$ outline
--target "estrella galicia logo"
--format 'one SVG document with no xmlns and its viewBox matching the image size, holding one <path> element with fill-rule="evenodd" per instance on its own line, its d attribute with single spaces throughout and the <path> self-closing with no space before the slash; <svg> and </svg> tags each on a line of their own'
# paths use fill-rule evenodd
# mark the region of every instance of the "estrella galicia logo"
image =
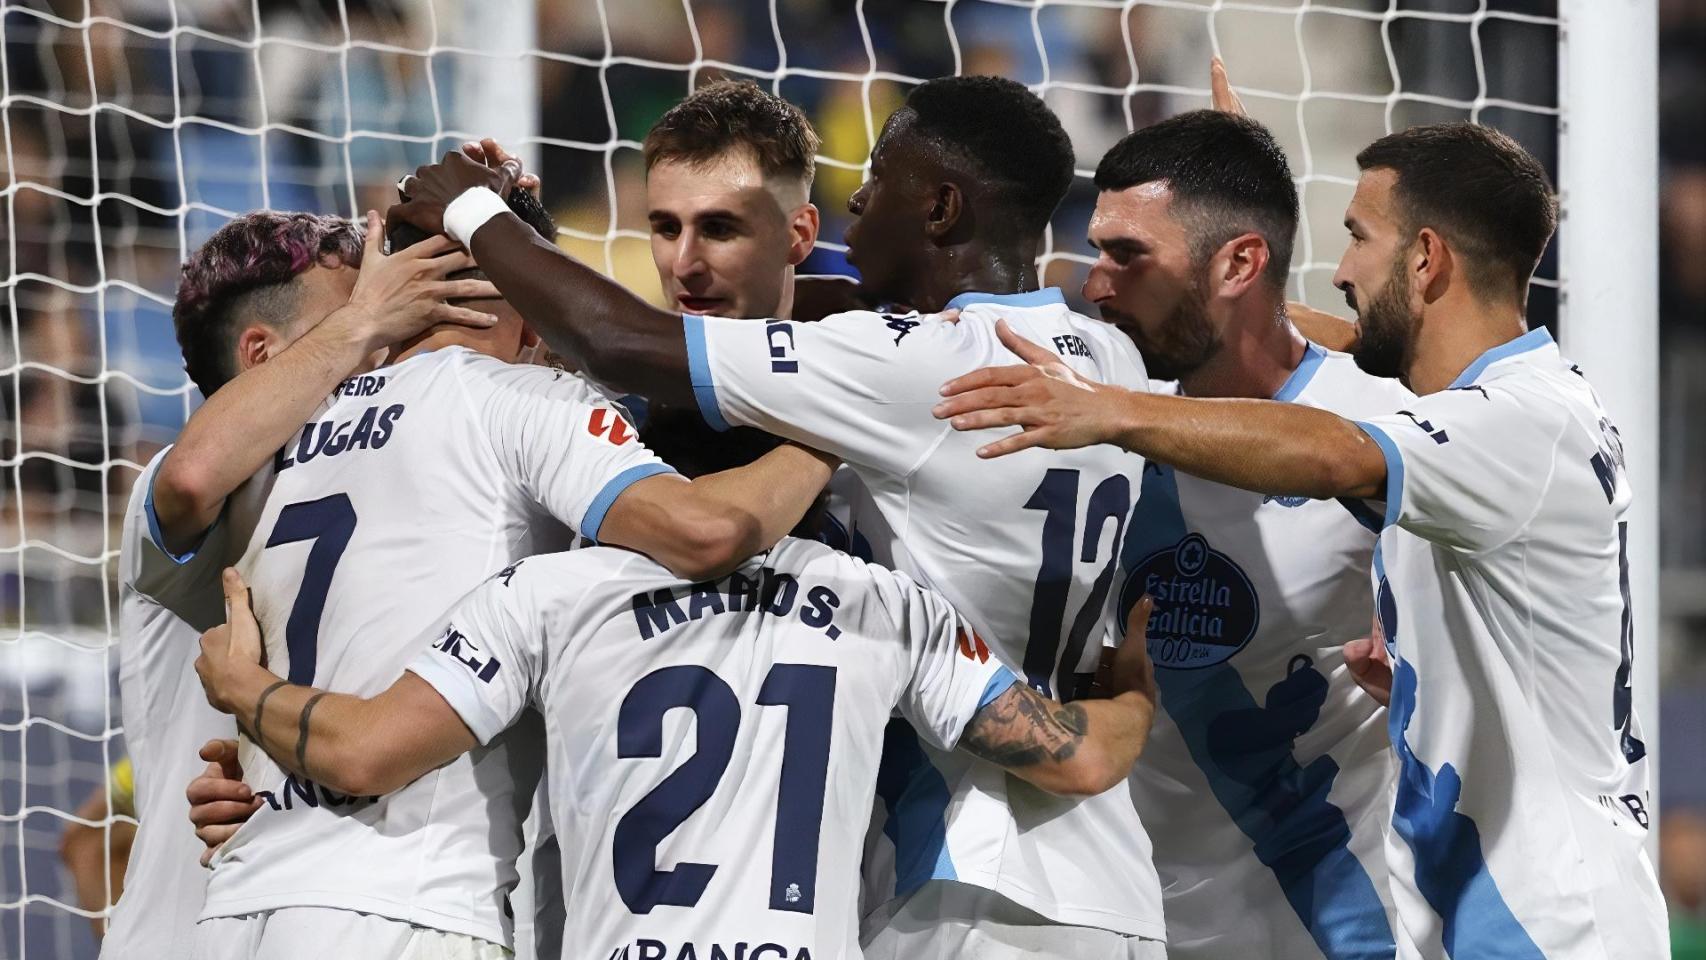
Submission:
<svg viewBox="0 0 1706 960">
<path fill-rule="evenodd" d="M 779 321 L 770 323 L 766 327 L 766 334 L 771 360 L 772 373 L 798 373 L 798 363 L 795 353 L 795 343 L 793 331 L 789 323 Z"/>
<path fill-rule="evenodd" d="M 1263 500 L 1263 506 L 1271 502 L 1287 508 L 1294 508 L 1302 506 L 1310 501 L 1310 497 L 1299 496 L 1266 495 Z"/>
<path fill-rule="evenodd" d="M 1156 666 L 1177 669 L 1196 669 L 1222 663 L 1240 651 L 1253 637 L 1259 623 L 1259 599 L 1246 574 L 1230 558 L 1209 546 L 1204 537 L 1191 532 L 1173 546 L 1156 551 L 1134 566 L 1123 585 L 1120 601 L 1122 610 L 1129 610 L 1146 592 L 1154 598 L 1155 608 L 1148 625 L 1147 647 Z"/>
</svg>

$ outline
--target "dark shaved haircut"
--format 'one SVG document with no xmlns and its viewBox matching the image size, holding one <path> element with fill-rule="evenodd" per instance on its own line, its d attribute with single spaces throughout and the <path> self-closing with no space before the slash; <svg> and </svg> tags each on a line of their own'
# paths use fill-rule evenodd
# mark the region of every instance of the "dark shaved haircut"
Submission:
<svg viewBox="0 0 1706 960">
<path fill-rule="evenodd" d="M 1040 234 L 1069 189 L 1074 173 L 1075 157 L 1071 141 L 1059 119 L 1042 99 L 1018 82 L 995 76 L 956 76 L 930 80 L 911 90 L 902 109 L 910 114 L 910 131 L 936 143 L 969 165 L 980 179 L 996 188 L 999 202 L 1013 213 L 1013 228 L 1025 235 Z"/>
<path fill-rule="evenodd" d="M 1227 241 L 1250 231 L 1262 236 L 1271 253 L 1263 276 L 1271 285 L 1283 289 L 1288 276 L 1299 215 L 1298 195 L 1285 154 L 1266 127 L 1251 119 L 1219 111 L 1201 110 L 1178 115 L 1127 135 L 1106 154 L 1098 166 L 1093 182 L 1100 191 L 1120 191 L 1151 182 L 1165 182 L 1171 192 L 1173 213 L 1185 223 L 1191 238 L 1193 262 L 1200 266 Z"/>
<path fill-rule="evenodd" d="M 1526 303 L 1528 284 L 1557 225 L 1557 200 L 1543 166 L 1515 140 L 1492 128 L 1464 122 L 1418 126 L 1380 138 L 1357 155 L 1359 170 L 1390 169 L 1396 176 L 1394 195 L 1398 215 L 1408 235 L 1428 226 L 1439 232 L 1461 255 L 1471 290 L 1483 297 L 1505 299 L 1514 295 L 1518 303 Z"/>
</svg>

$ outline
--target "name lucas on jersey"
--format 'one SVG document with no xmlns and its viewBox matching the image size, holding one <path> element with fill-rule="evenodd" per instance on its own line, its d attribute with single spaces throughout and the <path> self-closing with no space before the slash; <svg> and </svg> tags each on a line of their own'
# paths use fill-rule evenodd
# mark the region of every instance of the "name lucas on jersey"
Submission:
<svg viewBox="0 0 1706 960">
<path fill-rule="evenodd" d="M 385 406 L 369 406 L 357 416 L 343 420 L 311 421 L 304 426 L 294 443 L 288 443 L 275 454 L 275 472 L 281 472 L 299 463 L 306 463 L 318 456 L 334 457 L 355 450 L 376 450 L 382 448 L 393 435 L 397 422 L 405 412 L 405 404 L 398 403 Z M 345 387 L 360 380 L 376 378 L 355 378 L 346 382 Z"/>
</svg>

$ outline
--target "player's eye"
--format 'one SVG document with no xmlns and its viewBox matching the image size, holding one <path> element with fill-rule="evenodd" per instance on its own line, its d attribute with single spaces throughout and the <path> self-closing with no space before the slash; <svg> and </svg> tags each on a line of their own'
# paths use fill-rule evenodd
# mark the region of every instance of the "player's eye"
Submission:
<svg viewBox="0 0 1706 960">
<path fill-rule="evenodd" d="M 673 221 L 651 221 L 651 229 L 653 234 L 667 239 L 675 239 L 680 233 L 680 223 Z"/>
<path fill-rule="evenodd" d="M 724 240 L 734 238 L 739 232 L 733 223 L 726 221 L 714 220 L 703 224 L 702 233 L 709 240 Z"/>
</svg>

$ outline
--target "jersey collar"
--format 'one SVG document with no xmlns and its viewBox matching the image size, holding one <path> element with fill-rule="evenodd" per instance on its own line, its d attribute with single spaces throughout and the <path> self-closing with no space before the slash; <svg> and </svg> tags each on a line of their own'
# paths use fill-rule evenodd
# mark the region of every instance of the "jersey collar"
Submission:
<svg viewBox="0 0 1706 960">
<path fill-rule="evenodd" d="M 1281 402 L 1293 402 L 1313 379 L 1326 357 L 1325 349 L 1311 341 L 1306 341 L 1306 349 L 1301 361 L 1271 399 Z"/>
<path fill-rule="evenodd" d="M 1494 363 L 1552 345 L 1554 341 L 1549 331 L 1544 326 L 1530 331 L 1519 337 L 1489 349 L 1475 360 L 1449 385 L 1448 389 L 1457 389 L 1471 385 Z"/>
<path fill-rule="evenodd" d="M 1065 304 L 1065 297 L 1058 287 L 1048 287 L 1035 291 L 1010 294 L 998 294 L 979 292 L 968 292 L 957 295 L 949 301 L 946 309 L 962 309 L 972 304 L 987 303 L 1018 307 L 1040 307 Z"/>
</svg>

